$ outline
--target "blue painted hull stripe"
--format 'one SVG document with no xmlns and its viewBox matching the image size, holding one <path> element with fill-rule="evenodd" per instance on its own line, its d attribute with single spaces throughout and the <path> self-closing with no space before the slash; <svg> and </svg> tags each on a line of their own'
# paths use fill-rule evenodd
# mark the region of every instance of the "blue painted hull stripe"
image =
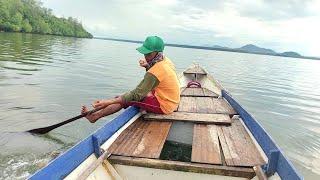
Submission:
<svg viewBox="0 0 320 180">
<path fill-rule="evenodd" d="M 99 153 L 100 147 L 94 147 L 104 143 L 107 140 L 117 131 L 124 125 L 134 116 L 140 111 L 134 107 L 129 107 L 122 113 L 117 117 L 89 136 L 61 155 L 51 162 L 45 167 L 37 172 L 32 176 L 28 179 L 35 180 L 44 180 L 42 179 L 51 180 L 62 179 L 68 175 L 86 159 L 93 153 Z"/>
</svg>

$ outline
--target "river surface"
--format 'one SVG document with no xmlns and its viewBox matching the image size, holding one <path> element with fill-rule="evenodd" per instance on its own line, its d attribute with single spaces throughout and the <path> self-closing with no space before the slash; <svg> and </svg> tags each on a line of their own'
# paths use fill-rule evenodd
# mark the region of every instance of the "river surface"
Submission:
<svg viewBox="0 0 320 180">
<path fill-rule="evenodd" d="M 27 130 L 57 123 L 79 114 L 81 105 L 89 105 L 94 100 L 113 97 L 133 89 L 143 77 L 145 70 L 138 66 L 138 59 L 142 57 L 135 49 L 139 44 L 93 39 L 84 39 L 13 33 L 0 33 L 0 179 L 25 179 L 52 159 L 57 154 L 66 150 L 117 115 L 106 117 L 94 124 L 82 119 L 57 129 L 45 135 L 37 136 L 22 132 Z M 219 51 L 166 47 L 165 54 L 175 63 L 177 71 L 181 72 L 194 61 L 205 67 L 264 127 L 283 150 L 287 156 L 306 179 L 320 179 L 320 61 Z"/>
</svg>

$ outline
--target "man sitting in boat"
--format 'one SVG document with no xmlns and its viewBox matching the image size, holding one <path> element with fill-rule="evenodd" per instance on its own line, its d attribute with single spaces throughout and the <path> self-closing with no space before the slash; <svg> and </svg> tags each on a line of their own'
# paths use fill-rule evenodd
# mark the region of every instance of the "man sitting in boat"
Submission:
<svg viewBox="0 0 320 180">
<path fill-rule="evenodd" d="M 90 122 L 94 123 L 100 118 L 114 113 L 129 106 L 136 106 L 145 111 L 160 114 L 170 114 L 177 108 L 180 100 L 180 91 L 179 82 L 175 70 L 174 64 L 167 57 L 163 55 L 164 43 L 160 37 L 154 36 L 147 37 L 142 46 L 136 49 L 141 53 L 144 54 L 145 59 L 139 60 L 140 66 L 147 68 L 143 79 L 137 87 L 133 90 L 115 98 L 95 101 L 92 105 L 95 108 L 102 108 L 104 109 L 88 115 L 86 117 Z M 87 106 L 82 106 L 82 113 L 88 112 Z"/>
</svg>

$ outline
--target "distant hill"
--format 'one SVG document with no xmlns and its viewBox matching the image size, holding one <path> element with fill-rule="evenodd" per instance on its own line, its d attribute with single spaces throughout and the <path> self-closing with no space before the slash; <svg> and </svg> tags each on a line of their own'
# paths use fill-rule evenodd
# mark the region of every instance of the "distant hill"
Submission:
<svg viewBox="0 0 320 180">
<path fill-rule="evenodd" d="M 212 48 L 223 49 L 230 49 L 230 48 L 217 45 L 215 45 L 211 47 L 214 47 Z"/>
<path fill-rule="evenodd" d="M 285 52 L 281 53 L 278 53 L 271 49 L 263 48 L 252 44 L 248 44 L 239 48 L 232 48 L 224 47 L 217 45 L 212 46 L 214 49 L 227 51 L 231 51 L 247 53 L 261 54 L 268 55 L 280 56 L 289 57 L 301 58 L 314 59 L 320 59 L 316 57 L 309 57 L 303 56 L 296 52 L 290 51 Z"/>
<path fill-rule="evenodd" d="M 303 57 L 301 55 L 295 52 L 289 51 L 287 52 L 280 53 L 278 54 L 282 56 L 293 57 Z"/>
<path fill-rule="evenodd" d="M 270 49 L 263 48 L 256 46 L 252 44 L 248 44 L 248 45 L 243 46 L 239 48 L 236 48 L 236 49 L 245 51 L 253 53 L 269 54 L 275 54 L 273 55 L 277 54 L 276 52 Z"/>
</svg>

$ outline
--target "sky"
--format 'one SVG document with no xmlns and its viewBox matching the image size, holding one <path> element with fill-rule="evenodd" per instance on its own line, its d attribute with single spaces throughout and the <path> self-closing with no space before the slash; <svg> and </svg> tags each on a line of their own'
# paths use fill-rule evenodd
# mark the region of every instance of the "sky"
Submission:
<svg viewBox="0 0 320 180">
<path fill-rule="evenodd" d="M 41 0 L 44 7 L 52 9 L 54 14 L 59 17 L 74 17 L 81 21 L 85 29 L 97 37 L 101 37 L 118 38 L 143 41 L 147 35 L 157 35 L 163 38 L 166 43 L 173 43 L 210 46 L 217 45 L 235 48 L 248 44 L 254 44 L 265 48 L 269 48 L 279 52 L 290 51 L 294 51 L 307 56 L 320 56 L 319 46 L 320 42 L 320 0 L 210 0 L 111 0 Z"/>
</svg>

